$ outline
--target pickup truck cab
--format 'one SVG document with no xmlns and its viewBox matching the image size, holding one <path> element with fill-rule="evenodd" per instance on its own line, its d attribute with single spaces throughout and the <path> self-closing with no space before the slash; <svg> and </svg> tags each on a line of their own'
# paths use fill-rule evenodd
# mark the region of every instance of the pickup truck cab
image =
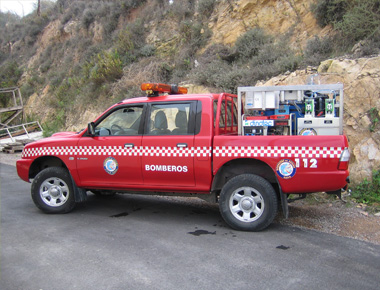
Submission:
<svg viewBox="0 0 380 290">
<path fill-rule="evenodd" d="M 148 96 L 124 100 L 112 106 L 94 121 L 88 124 L 88 128 L 78 133 L 70 132 L 58 133 L 25 146 L 21 159 L 17 161 L 17 171 L 21 179 L 32 183 L 31 190 L 32 199 L 37 207 L 47 213 L 65 213 L 71 211 L 77 203 L 85 201 L 88 190 L 96 194 L 123 193 L 186 196 L 196 196 L 212 202 L 218 202 L 222 217 L 234 229 L 254 231 L 262 230 L 271 224 L 281 206 L 287 216 L 287 198 L 289 194 L 301 194 L 324 191 L 338 193 L 347 186 L 349 153 L 347 138 L 343 135 L 304 136 L 300 135 L 244 135 L 239 128 L 243 111 L 238 103 L 238 96 L 230 94 L 186 94 L 186 89 L 160 84 L 143 84 L 142 89 L 149 92 Z"/>
</svg>

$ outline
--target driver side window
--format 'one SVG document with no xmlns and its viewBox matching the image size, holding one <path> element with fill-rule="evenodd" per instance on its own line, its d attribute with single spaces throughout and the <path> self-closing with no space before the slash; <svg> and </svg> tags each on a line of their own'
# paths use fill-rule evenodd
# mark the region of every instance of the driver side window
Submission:
<svg viewBox="0 0 380 290">
<path fill-rule="evenodd" d="M 143 110 L 143 106 L 135 106 L 131 107 L 125 107 L 115 110 L 98 124 L 95 129 L 95 136 L 135 136 L 139 134 L 140 123 Z"/>
</svg>

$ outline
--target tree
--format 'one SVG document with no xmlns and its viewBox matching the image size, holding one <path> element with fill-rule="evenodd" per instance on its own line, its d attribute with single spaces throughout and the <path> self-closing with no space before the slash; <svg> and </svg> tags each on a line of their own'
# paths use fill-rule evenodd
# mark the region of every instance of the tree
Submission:
<svg viewBox="0 0 380 290">
<path fill-rule="evenodd" d="M 38 0 L 37 9 L 37 16 L 40 16 L 41 12 L 41 0 Z"/>
</svg>

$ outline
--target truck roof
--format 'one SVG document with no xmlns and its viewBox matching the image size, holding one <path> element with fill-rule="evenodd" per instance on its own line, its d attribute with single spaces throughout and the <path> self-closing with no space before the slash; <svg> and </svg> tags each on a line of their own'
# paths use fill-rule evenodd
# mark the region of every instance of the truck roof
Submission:
<svg viewBox="0 0 380 290">
<path fill-rule="evenodd" d="M 163 95 L 152 97 L 147 96 L 143 97 L 138 97 L 134 98 L 126 99 L 118 103 L 118 104 L 125 103 L 123 104 L 138 103 L 147 103 L 157 101 L 184 101 L 188 100 L 213 99 L 217 99 L 219 95 L 220 94 L 206 93 L 204 94 L 189 94 Z"/>
</svg>

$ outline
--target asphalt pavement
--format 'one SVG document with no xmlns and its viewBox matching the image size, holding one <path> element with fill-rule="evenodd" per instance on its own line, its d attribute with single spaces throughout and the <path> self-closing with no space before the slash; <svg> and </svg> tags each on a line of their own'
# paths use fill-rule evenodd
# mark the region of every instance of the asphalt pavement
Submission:
<svg viewBox="0 0 380 290">
<path fill-rule="evenodd" d="M 18 178 L 15 167 L 0 163 L 1 183 L 1 229 L 0 290 L 112 289 L 324 289 L 380 289 L 380 246 L 356 240 L 318 232 L 274 224 L 264 231 L 256 233 L 241 232 L 230 229 L 222 220 L 217 206 L 192 198 L 172 198 L 130 195 L 117 195 L 113 197 L 99 197 L 89 194 L 86 204 L 77 208 L 72 213 L 61 215 L 48 215 L 41 212 L 34 206 L 30 194 L 30 185 Z"/>
</svg>

